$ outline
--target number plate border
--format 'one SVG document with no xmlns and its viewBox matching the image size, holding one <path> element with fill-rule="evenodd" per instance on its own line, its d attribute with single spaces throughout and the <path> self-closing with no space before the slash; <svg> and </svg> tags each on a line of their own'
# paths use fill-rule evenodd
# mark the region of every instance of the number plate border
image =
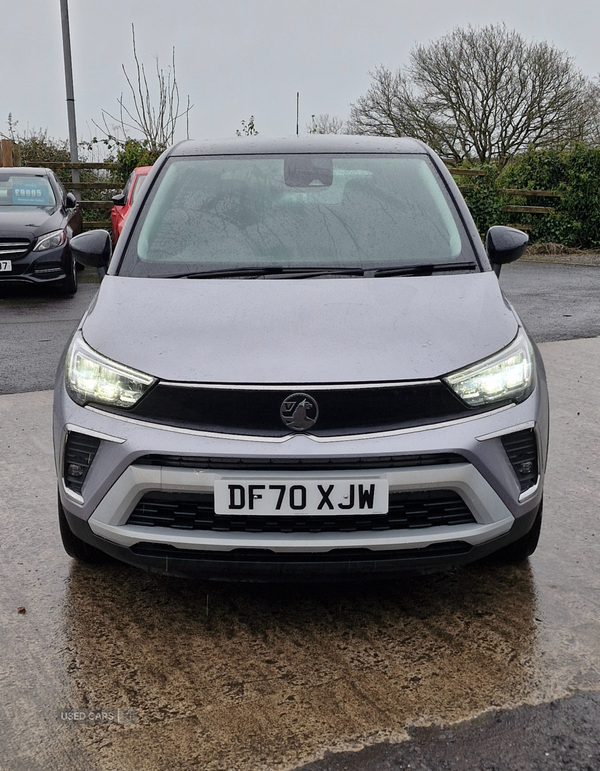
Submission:
<svg viewBox="0 0 600 771">
<path fill-rule="evenodd" d="M 216 477 L 214 485 L 214 503 L 215 513 L 219 516 L 327 516 L 386 515 L 389 510 L 389 482 L 386 476 L 378 475 L 364 475 L 353 477 L 314 475 L 297 478 L 269 476 L 251 477 L 228 476 Z M 376 483 L 374 495 L 374 505 L 372 509 L 355 507 L 348 509 L 341 509 L 335 504 L 333 509 L 328 506 L 322 510 L 304 509 L 291 509 L 288 505 L 276 511 L 274 507 L 265 512 L 259 502 L 258 510 L 251 509 L 246 505 L 242 508 L 232 510 L 227 503 L 229 495 L 229 485 L 244 486 L 247 494 L 249 485 L 256 487 L 264 486 L 285 485 L 288 489 L 294 486 L 313 485 L 313 496 L 319 484 L 328 488 L 331 484 L 352 484 L 356 485 Z M 316 495 L 324 495 L 320 490 Z M 385 506 L 382 502 L 385 497 Z"/>
</svg>

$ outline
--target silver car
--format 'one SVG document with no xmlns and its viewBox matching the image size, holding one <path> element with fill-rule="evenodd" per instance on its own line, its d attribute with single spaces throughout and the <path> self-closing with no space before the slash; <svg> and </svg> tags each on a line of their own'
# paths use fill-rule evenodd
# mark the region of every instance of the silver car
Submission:
<svg viewBox="0 0 600 771">
<path fill-rule="evenodd" d="M 512 228 L 491 227 L 484 246 L 457 187 L 440 159 L 424 144 L 411 139 L 313 136 L 277 140 L 252 137 L 209 143 L 184 141 L 164 153 L 152 170 L 113 254 L 107 232 L 93 231 L 74 238 L 70 244 L 77 261 L 98 268 L 103 279 L 97 295 L 68 344 L 59 367 L 54 405 L 54 442 L 59 492 L 59 522 L 65 549 L 74 558 L 95 563 L 110 556 L 139 567 L 174 575 L 253 580 L 316 579 L 386 576 L 402 571 L 427 572 L 470 562 L 495 552 L 507 560 L 524 559 L 535 550 L 540 532 L 548 434 L 548 398 L 541 356 L 498 286 L 499 267 L 523 254 L 528 236 Z"/>
</svg>

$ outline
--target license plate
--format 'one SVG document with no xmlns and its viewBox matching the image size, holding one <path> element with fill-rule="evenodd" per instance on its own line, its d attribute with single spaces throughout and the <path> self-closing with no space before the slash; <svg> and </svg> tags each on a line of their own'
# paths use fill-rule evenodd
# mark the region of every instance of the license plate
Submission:
<svg viewBox="0 0 600 771">
<path fill-rule="evenodd" d="M 370 477 L 325 479 L 303 477 L 301 481 L 297 479 L 259 479 L 223 478 L 215 480 L 214 491 L 214 508 L 218 515 L 313 515 L 384 514 L 388 512 L 389 494 L 387 479 Z"/>
<path fill-rule="evenodd" d="M 12 262 L 9 260 L 0 260 L 0 272 L 8 272 L 12 271 Z"/>
</svg>

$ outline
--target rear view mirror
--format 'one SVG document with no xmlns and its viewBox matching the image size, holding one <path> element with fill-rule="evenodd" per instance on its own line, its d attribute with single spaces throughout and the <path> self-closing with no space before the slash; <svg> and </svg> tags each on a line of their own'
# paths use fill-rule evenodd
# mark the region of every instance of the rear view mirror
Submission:
<svg viewBox="0 0 600 771">
<path fill-rule="evenodd" d="M 72 209 L 76 207 L 77 205 L 77 200 L 75 196 L 72 192 L 68 192 L 66 196 L 65 203 L 67 209 Z"/>
<path fill-rule="evenodd" d="M 521 257 L 525 250 L 529 242 L 529 238 L 527 234 L 520 230 L 514 228 L 503 226 L 493 226 L 487 231 L 485 245 L 487 253 L 495 273 L 499 276 L 501 265 L 515 261 Z"/>
<path fill-rule="evenodd" d="M 284 162 L 284 177 L 285 185 L 290 187 L 331 186 L 333 181 L 333 166 L 331 157 L 314 155 L 315 156 L 303 156 L 299 155 L 286 158 Z"/>
<path fill-rule="evenodd" d="M 123 192 L 120 193 L 112 197 L 112 203 L 117 206 L 125 206 L 126 204 L 126 198 Z"/>
</svg>

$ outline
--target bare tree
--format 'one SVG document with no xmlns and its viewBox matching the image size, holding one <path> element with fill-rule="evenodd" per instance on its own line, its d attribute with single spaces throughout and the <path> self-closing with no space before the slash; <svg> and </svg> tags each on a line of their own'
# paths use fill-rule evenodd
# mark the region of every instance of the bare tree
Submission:
<svg viewBox="0 0 600 771">
<path fill-rule="evenodd" d="M 589 110 L 593 100 L 591 84 L 576 67 L 571 56 L 546 42 L 527 42 L 520 34 L 500 24 L 483 27 L 457 28 L 437 41 L 415 47 L 411 53 L 409 67 L 394 73 L 382 66 L 373 73 L 373 82 L 368 92 L 351 105 L 350 129 L 354 133 L 397 136 L 412 135 L 428 143 L 443 156 L 458 162 L 471 158 L 483 163 L 493 160 L 502 164 L 532 144 L 538 147 L 556 147 L 587 140 L 594 120 Z"/>
<path fill-rule="evenodd" d="M 365 134 L 379 136 L 409 136 L 416 137 L 424 141 L 442 155 L 451 157 L 457 161 L 461 158 L 453 150 L 453 131 L 445 138 L 449 127 L 443 125 L 439 119 L 434 108 L 418 94 L 408 76 L 400 70 L 393 72 L 380 65 L 372 74 L 373 81 L 367 93 L 351 106 L 351 112 L 348 124 L 348 132 L 354 134 Z"/>
<path fill-rule="evenodd" d="M 9 139 L 13 142 L 17 143 L 19 140 L 19 135 L 17 129 L 18 124 L 19 120 L 14 120 L 11 112 L 9 112 L 7 120 L 8 132 L 7 136 L 0 131 L 0 137 Z"/>
<path fill-rule="evenodd" d="M 593 146 L 600 146 L 600 76 L 599 74 L 589 86 L 587 98 L 586 115 L 585 123 L 586 141 Z"/>
<path fill-rule="evenodd" d="M 132 42 L 136 73 L 135 78 L 130 78 L 124 64 L 122 67 L 129 89 L 132 104 L 129 108 L 122 93 L 117 101 L 119 108 L 117 117 L 102 109 L 103 126 L 95 125 L 109 137 L 123 140 L 129 137 L 131 131 L 137 132 L 153 151 L 159 151 L 173 143 L 179 118 L 186 118 L 186 135 L 189 139 L 189 113 L 192 108 L 189 97 L 185 108 L 181 108 L 179 87 L 177 82 L 175 60 L 175 49 L 173 48 L 171 65 L 165 71 L 161 69 L 157 57 L 155 62 L 157 94 L 153 98 L 144 66 L 139 60 L 136 46 L 135 29 L 132 23 Z M 109 120 L 115 122 L 109 127 Z"/>
<path fill-rule="evenodd" d="M 314 115 L 311 116 L 311 123 L 307 125 L 307 132 L 313 134 L 343 134 L 348 133 L 346 122 L 336 116 L 331 116 L 328 114 L 319 114 L 318 116 Z"/>
</svg>

